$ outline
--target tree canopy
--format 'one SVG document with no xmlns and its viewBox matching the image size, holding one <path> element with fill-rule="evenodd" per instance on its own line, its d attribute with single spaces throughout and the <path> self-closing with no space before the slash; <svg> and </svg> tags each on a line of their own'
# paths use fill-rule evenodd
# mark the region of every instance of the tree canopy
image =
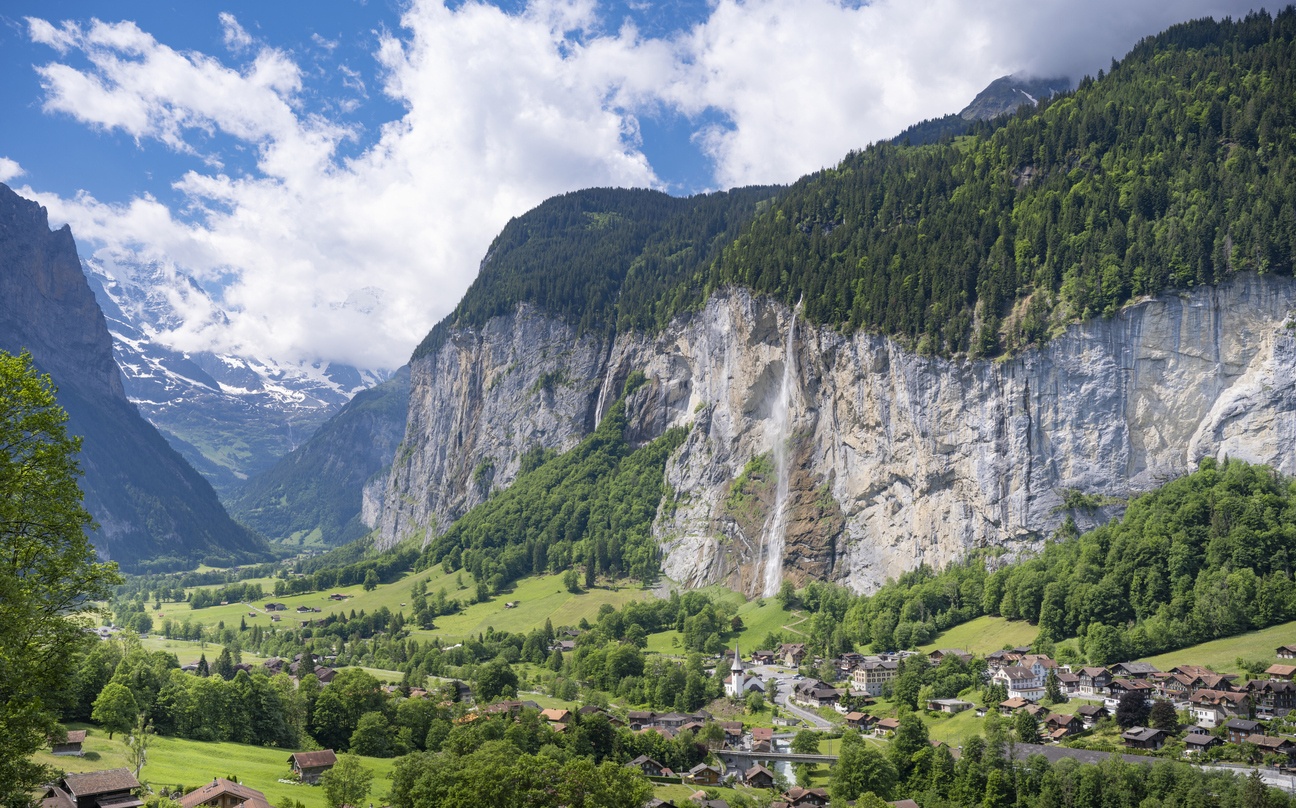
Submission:
<svg viewBox="0 0 1296 808">
<path fill-rule="evenodd" d="M 77 456 L 81 442 L 66 433 L 67 414 L 58 406 L 51 377 L 37 372 L 28 353 L 15 356 L 0 351 L 0 728 L 0 803 L 11 806 L 27 805 L 30 792 L 49 775 L 45 768 L 32 763 L 28 756 L 60 732 L 54 717 L 69 693 L 73 651 L 84 643 L 92 599 L 107 599 L 109 586 L 118 580 L 115 564 L 99 564 L 86 532 L 93 522 L 82 504 Z"/>
</svg>

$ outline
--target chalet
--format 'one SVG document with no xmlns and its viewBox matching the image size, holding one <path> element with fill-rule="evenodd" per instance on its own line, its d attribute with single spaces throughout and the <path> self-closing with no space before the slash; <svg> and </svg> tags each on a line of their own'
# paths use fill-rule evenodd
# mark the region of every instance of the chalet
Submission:
<svg viewBox="0 0 1296 808">
<path fill-rule="evenodd" d="M 697 717 L 673 712 L 671 713 L 657 715 L 654 720 L 654 725 L 660 727 L 678 731 L 686 724 L 696 720 Z"/>
<path fill-rule="evenodd" d="M 1183 741 L 1185 748 L 1185 753 L 1190 754 L 1199 754 L 1207 750 L 1223 743 L 1219 738 L 1209 734 L 1189 734 L 1184 736 Z"/>
<path fill-rule="evenodd" d="M 1275 736 L 1269 736 L 1257 733 L 1249 736 L 1245 739 L 1246 743 L 1256 746 L 1265 754 L 1271 754 L 1283 756 L 1289 760 L 1296 756 L 1296 741 L 1289 737 Z"/>
<path fill-rule="evenodd" d="M 1145 699 L 1150 698 L 1156 693 L 1156 687 L 1149 681 L 1137 679 L 1114 678 L 1109 686 L 1109 693 L 1113 699 L 1118 699 L 1128 692 L 1137 692 L 1143 695 Z"/>
<path fill-rule="evenodd" d="M 1257 714 L 1267 716 L 1282 716 L 1296 708 L 1296 682 L 1268 679 L 1270 680 L 1253 680 L 1247 683 L 1246 690 L 1252 697 Z"/>
<path fill-rule="evenodd" d="M 759 763 L 745 770 L 743 777 L 744 781 L 749 787 L 758 788 L 771 789 L 775 787 L 775 775 L 768 769 Z"/>
<path fill-rule="evenodd" d="M 1263 726 L 1258 722 L 1248 719 L 1234 718 L 1224 724 L 1228 743 L 1240 744 L 1244 742 L 1249 736 L 1263 732 Z"/>
<path fill-rule="evenodd" d="M 1169 733 L 1160 729 L 1140 727 L 1132 727 L 1120 735 L 1125 746 L 1129 748 L 1147 750 L 1157 750 L 1161 748 L 1169 737 Z"/>
<path fill-rule="evenodd" d="M 719 785 L 722 778 L 722 772 L 718 769 L 703 763 L 701 763 L 691 768 L 684 777 L 685 782 L 698 785 Z"/>
<path fill-rule="evenodd" d="M 867 730 L 873 719 L 867 714 L 862 712 L 855 711 L 845 714 L 845 723 L 847 727 L 863 731 Z"/>
<path fill-rule="evenodd" d="M 660 777 L 673 775 L 673 772 L 667 767 L 655 760 L 644 755 L 640 755 L 625 765 L 627 766 L 638 769 L 644 773 L 647 777 Z"/>
<path fill-rule="evenodd" d="M 288 761 L 294 774 L 301 782 L 314 784 L 319 782 L 321 776 L 335 765 L 337 760 L 334 750 L 328 750 L 294 753 L 289 757 Z"/>
<path fill-rule="evenodd" d="M 799 667 L 805 657 L 805 646 L 801 643 L 783 643 L 776 652 L 776 659 L 782 664 L 788 667 Z"/>
<path fill-rule="evenodd" d="M 998 705 L 1001 713 L 1007 715 L 1014 713 L 1033 704 L 1030 700 L 1019 697 L 1013 697 L 1002 702 Z"/>
<path fill-rule="evenodd" d="M 885 736 L 894 735 L 899 726 L 899 720 L 895 718 L 889 717 L 879 720 L 874 726 L 874 734 L 881 736 Z"/>
<path fill-rule="evenodd" d="M 933 651 L 928 654 L 929 661 L 934 665 L 938 665 L 948 658 L 956 658 L 965 663 L 970 662 L 973 656 L 970 652 L 960 649 L 939 649 Z"/>
<path fill-rule="evenodd" d="M 284 660 L 278 657 L 271 657 L 264 661 L 263 666 L 270 675 L 274 675 L 282 672 L 285 662 Z"/>
<path fill-rule="evenodd" d="M 1253 713 L 1251 699 L 1248 693 L 1203 689 L 1194 692 L 1189 699 L 1189 709 L 1195 722 L 1207 727 L 1215 727 L 1234 717 L 1252 718 Z"/>
<path fill-rule="evenodd" d="M 217 777 L 212 782 L 186 794 L 178 800 L 182 808 L 199 808 L 199 806 L 208 806 L 212 808 L 272 808 L 264 793 L 233 781 Z"/>
<path fill-rule="evenodd" d="M 571 713 L 568 709 L 554 708 L 541 710 L 541 717 L 552 724 L 560 724 L 565 725 L 570 723 L 572 719 Z"/>
<path fill-rule="evenodd" d="M 1062 737 L 1080 732 L 1084 729 L 1083 721 L 1078 716 L 1052 713 L 1047 716 L 1044 722 L 1045 729 L 1049 732 L 1051 739 L 1055 734 L 1060 732 Z"/>
<path fill-rule="evenodd" d="M 1160 672 L 1154 665 L 1144 662 L 1124 662 L 1111 666 L 1110 670 L 1113 676 L 1131 680 L 1145 680 Z"/>
<path fill-rule="evenodd" d="M 551 644 L 548 649 L 550 652 L 554 651 L 558 651 L 564 654 L 574 651 L 576 648 L 576 642 L 573 640 L 559 640 Z"/>
<path fill-rule="evenodd" d="M 1078 671 L 1079 681 L 1079 693 L 1087 695 L 1100 695 L 1105 694 L 1113 679 L 1112 675 L 1105 668 L 1097 667 L 1083 667 Z"/>
<path fill-rule="evenodd" d="M 326 666 L 316 668 L 315 675 L 321 684 L 330 684 L 336 676 L 336 670 Z"/>
<path fill-rule="evenodd" d="M 1025 667 L 1021 665 L 1015 665 L 1002 668 L 991 676 L 993 682 L 1004 685 L 1010 698 L 1018 698 L 1034 700 L 1042 699 L 1045 695 L 1044 678 L 1046 673 L 1042 666 L 1037 661 L 1033 667 Z"/>
<path fill-rule="evenodd" d="M 1277 679 L 1287 681 L 1292 681 L 1296 676 L 1296 665 L 1275 664 L 1268 667 L 1264 672 L 1268 676 L 1272 679 Z"/>
<path fill-rule="evenodd" d="M 288 607 L 286 604 L 277 602 L 270 602 L 265 604 L 264 609 L 267 612 L 286 611 Z"/>
<path fill-rule="evenodd" d="M 51 746 L 53 755 L 60 756 L 83 756 L 83 751 L 82 747 L 88 731 L 83 730 L 71 730 L 66 733 L 66 739 L 62 742 L 52 742 Z"/>
<path fill-rule="evenodd" d="M 1060 672 L 1055 675 L 1059 685 L 1064 694 L 1069 695 L 1074 695 L 1079 692 L 1080 678 L 1078 674 L 1067 672 Z"/>
<path fill-rule="evenodd" d="M 882 694 L 884 685 L 894 680 L 898 674 L 899 667 L 898 663 L 892 660 L 875 659 L 867 661 L 855 668 L 851 675 L 851 689 L 876 697 Z"/>
<path fill-rule="evenodd" d="M 1285 659 L 1296 659 L 1296 645 L 1285 645 L 1277 648 L 1275 653 L 1278 658 Z"/>
<path fill-rule="evenodd" d="M 655 712 L 647 711 L 632 711 L 627 712 L 627 720 L 629 727 L 632 731 L 639 731 L 651 726 L 656 716 Z"/>
<path fill-rule="evenodd" d="M 108 770 L 78 774 L 67 774 L 55 784 L 47 786 L 42 801 L 42 808 L 136 808 L 143 805 L 143 801 L 136 796 L 134 792 L 142 787 L 128 768 L 117 768 Z"/>
<path fill-rule="evenodd" d="M 755 665 L 772 665 L 775 661 L 775 652 L 768 650 L 759 650 L 752 653 L 752 663 Z"/>
<path fill-rule="evenodd" d="M 965 701 L 958 699 L 934 699 L 927 702 L 927 709 L 930 711 L 956 714 L 976 706 L 971 702 Z"/>
<path fill-rule="evenodd" d="M 773 750 L 773 728 L 754 727 L 751 731 L 751 750 L 758 752 L 769 752 Z"/>
<path fill-rule="evenodd" d="M 807 789 L 798 786 L 791 788 L 783 795 L 785 803 L 790 808 L 824 808 L 830 803 L 830 797 L 826 789 L 818 788 Z"/>
<path fill-rule="evenodd" d="M 822 707 L 835 705 L 842 696 L 843 691 L 818 680 L 812 679 L 807 679 L 797 683 L 792 697 L 794 701 L 810 706 Z"/>
</svg>

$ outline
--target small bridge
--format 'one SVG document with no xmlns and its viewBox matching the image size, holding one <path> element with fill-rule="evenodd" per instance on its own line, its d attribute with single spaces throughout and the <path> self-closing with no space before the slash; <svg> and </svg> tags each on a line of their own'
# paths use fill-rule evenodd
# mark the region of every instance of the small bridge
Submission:
<svg viewBox="0 0 1296 808">
<path fill-rule="evenodd" d="M 801 763 L 819 764 L 820 763 L 835 764 L 838 759 L 838 755 L 812 754 L 802 754 L 790 752 L 757 752 L 742 750 L 722 749 L 715 753 L 730 767 L 778 761 L 790 762 L 794 764 Z"/>
</svg>

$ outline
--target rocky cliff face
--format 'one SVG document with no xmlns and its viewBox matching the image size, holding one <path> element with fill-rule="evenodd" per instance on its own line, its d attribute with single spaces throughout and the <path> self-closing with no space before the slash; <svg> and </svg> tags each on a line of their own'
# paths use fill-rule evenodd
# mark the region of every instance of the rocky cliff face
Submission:
<svg viewBox="0 0 1296 808">
<path fill-rule="evenodd" d="M 0 349 L 13 352 L 29 349 L 38 368 L 50 374 L 59 389 L 58 401 L 69 413 L 69 432 L 83 437 L 80 460 L 84 474 L 81 484 L 87 508 L 101 526 L 92 537 L 101 556 L 118 560 L 129 570 L 147 563 L 162 567 L 192 564 L 198 560 L 235 561 L 260 557 L 266 550 L 264 542 L 228 517 L 209 484 L 169 446 L 127 399 L 104 317 L 82 271 L 70 228 L 50 231 L 45 209 L 0 184 Z"/>
<path fill-rule="evenodd" d="M 772 411 L 782 373 L 789 309 L 737 289 L 715 294 L 703 309 L 655 335 L 627 334 L 614 339 L 577 338 L 567 326 L 524 307 L 480 330 L 455 334 L 440 351 L 413 363 L 407 435 L 387 480 L 377 521 L 385 542 L 441 530 L 494 487 L 507 485 L 517 473 L 519 455 L 534 445 L 565 450 L 590 430 L 630 370 L 642 369 L 650 379 L 628 401 L 634 438 L 645 441 L 673 425 L 692 423 L 689 438 L 666 466 L 672 492 L 655 524 L 669 578 L 692 587 L 719 581 L 751 593 L 759 592 L 759 560 L 773 495 L 760 459 L 784 438 L 792 456 L 783 572 L 798 583 L 810 577 L 836 580 L 863 592 L 920 563 L 942 565 L 976 547 L 996 545 L 1028 551 L 1063 521 L 1062 498 L 1069 489 L 1108 498 L 1100 510 L 1074 514 L 1082 527 L 1120 511 L 1119 501 L 1192 469 L 1201 457 L 1229 455 L 1296 473 L 1296 331 L 1293 327 L 1296 281 L 1246 274 L 1217 287 L 1140 302 L 1113 318 L 1074 326 L 1044 349 L 996 362 L 950 361 L 914 355 L 887 338 L 799 326 L 791 425 L 786 438 L 776 433 Z M 742 497 L 732 487 L 749 469 Z"/>
</svg>

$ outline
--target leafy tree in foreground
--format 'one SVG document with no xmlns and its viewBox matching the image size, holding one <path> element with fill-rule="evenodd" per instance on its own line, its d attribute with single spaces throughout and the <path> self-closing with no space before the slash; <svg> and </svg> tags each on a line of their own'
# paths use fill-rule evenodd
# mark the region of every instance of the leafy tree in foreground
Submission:
<svg viewBox="0 0 1296 808">
<path fill-rule="evenodd" d="M 110 740 L 114 733 L 129 731 L 133 725 L 138 711 L 138 705 L 132 693 L 126 686 L 114 682 L 106 686 L 95 701 L 91 716 L 92 720 L 108 730 Z"/>
<path fill-rule="evenodd" d="M 344 805 L 359 806 L 369 792 L 375 774 L 364 766 L 356 755 L 345 754 L 338 757 L 338 762 L 321 777 L 321 784 L 324 790 L 326 800 L 330 808 L 339 808 Z"/>
<path fill-rule="evenodd" d="M 28 758 L 59 730 L 54 717 L 61 700 L 71 693 L 74 653 L 88 638 L 82 630 L 94 599 L 106 599 L 109 586 L 118 581 L 115 564 L 95 564 L 95 553 L 84 529 L 92 522 L 77 484 L 79 439 L 66 435 L 66 414 L 56 403 L 52 379 L 35 371 L 29 354 L 14 356 L 0 352 L 0 549 L 0 712 L 0 806 L 28 806 L 31 792 L 52 773 Z"/>
<path fill-rule="evenodd" d="M 853 800 L 870 791 L 886 799 L 896 784 L 899 776 L 895 767 L 882 752 L 865 744 L 854 732 L 843 735 L 841 748 L 831 785 L 832 799 L 834 803 Z"/>
</svg>

